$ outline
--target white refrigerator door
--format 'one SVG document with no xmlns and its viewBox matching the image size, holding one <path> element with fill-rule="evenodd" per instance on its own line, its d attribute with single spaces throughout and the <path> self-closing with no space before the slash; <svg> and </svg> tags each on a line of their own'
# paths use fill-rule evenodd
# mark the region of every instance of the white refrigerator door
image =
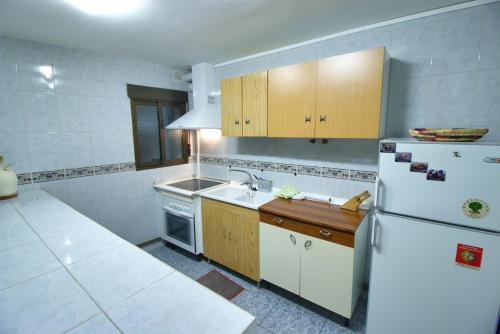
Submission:
<svg viewBox="0 0 500 334">
<path fill-rule="evenodd" d="M 469 334 L 473 333 L 494 334 L 496 330 L 500 312 L 500 269 L 498 257 L 500 253 L 500 234 L 485 233 L 392 215 L 376 213 L 374 223 L 374 239 L 372 239 L 372 264 L 369 294 L 367 324 L 367 334 Z M 466 268 L 455 264 L 455 259 L 458 243 L 484 248 L 480 270 Z"/>
<path fill-rule="evenodd" d="M 487 157 L 500 157 L 500 146 L 471 144 L 454 144 L 415 142 L 396 142 L 396 152 L 408 152 L 412 154 L 411 161 L 428 163 L 428 169 L 445 170 L 445 181 L 427 180 L 427 173 L 410 171 L 410 162 L 395 162 L 396 153 L 380 153 L 379 164 L 379 184 L 377 198 L 380 211 L 399 214 L 462 225 L 468 227 L 485 229 L 493 231 L 500 231 L 500 163 L 490 163 L 483 161 Z M 475 202 L 478 198 L 484 204 L 481 212 L 485 213 L 488 205 L 489 209 L 488 214 L 482 218 L 472 217 L 466 215 L 463 210 L 464 203 L 468 207 L 467 201 Z"/>
</svg>

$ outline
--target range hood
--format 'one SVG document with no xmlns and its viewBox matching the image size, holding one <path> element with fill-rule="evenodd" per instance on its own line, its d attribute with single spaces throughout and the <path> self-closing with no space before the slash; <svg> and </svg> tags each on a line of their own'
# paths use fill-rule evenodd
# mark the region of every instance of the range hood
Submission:
<svg viewBox="0 0 500 334">
<path fill-rule="evenodd" d="M 214 94 L 215 90 L 215 71 L 212 64 L 205 63 L 201 63 L 192 66 L 193 103 L 194 108 L 178 119 L 167 126 L 167 129 L 221 129 L 221 118 L 220 113 L 216 107 Z"/>
</svg>

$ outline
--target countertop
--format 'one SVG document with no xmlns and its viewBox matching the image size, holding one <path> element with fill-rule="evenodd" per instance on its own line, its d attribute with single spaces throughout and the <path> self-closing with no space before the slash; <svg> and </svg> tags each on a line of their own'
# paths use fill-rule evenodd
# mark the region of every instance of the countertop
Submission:
<svg viewBox="0 0 500 334">
<path fill-rule="evenodd" d="M 0 202 L 0 333 L 194 333 L 255 333 L 256 325 L 253 316 L 200 284 L 119 237 L 42 190 L 21 191 L 18 198 Z"/>
<path fill-rule="evenodd" d="M 361 209 L 357 212 L 342 210 L 339 205 L 309 200 L 297 200 L 277 198 L 259 207 L 259 211 L 265 212 L 284 217 L 338 230 L 354 234 L 357 228 L 368 212 L 366 209 Z"/>
</svg>

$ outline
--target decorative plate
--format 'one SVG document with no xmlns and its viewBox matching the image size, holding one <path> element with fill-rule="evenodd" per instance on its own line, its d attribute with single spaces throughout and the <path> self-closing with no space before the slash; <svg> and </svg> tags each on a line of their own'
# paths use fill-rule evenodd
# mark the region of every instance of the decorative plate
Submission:
<svg viewBox="0 0 500 334">
<path fill-rule="evenodd" d="M 472 142 L 477 140 L 484 136 L 489 130 L 486 128 L 480 128 L 476 129 L 472 128 L 414 128 L 409 130 L 409 134 L 413 137 L 421 141 L 431 141 L 454 142 Z"/>
</svg>

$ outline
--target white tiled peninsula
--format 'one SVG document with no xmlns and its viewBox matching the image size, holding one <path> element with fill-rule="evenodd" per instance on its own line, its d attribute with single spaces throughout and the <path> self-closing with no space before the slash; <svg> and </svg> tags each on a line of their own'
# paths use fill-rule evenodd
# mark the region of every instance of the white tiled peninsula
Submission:
<svg viewBox="0 0 500 334">
<path fill-rule="evenodd" d="M 17 199 L 0 202 L 0 333 L 189 333 L 256 333 L 255 319 L 252 315 L 133 245 L 120 238 L 98 224 L 41 190 L 21 191 Z"/>
</svg>

